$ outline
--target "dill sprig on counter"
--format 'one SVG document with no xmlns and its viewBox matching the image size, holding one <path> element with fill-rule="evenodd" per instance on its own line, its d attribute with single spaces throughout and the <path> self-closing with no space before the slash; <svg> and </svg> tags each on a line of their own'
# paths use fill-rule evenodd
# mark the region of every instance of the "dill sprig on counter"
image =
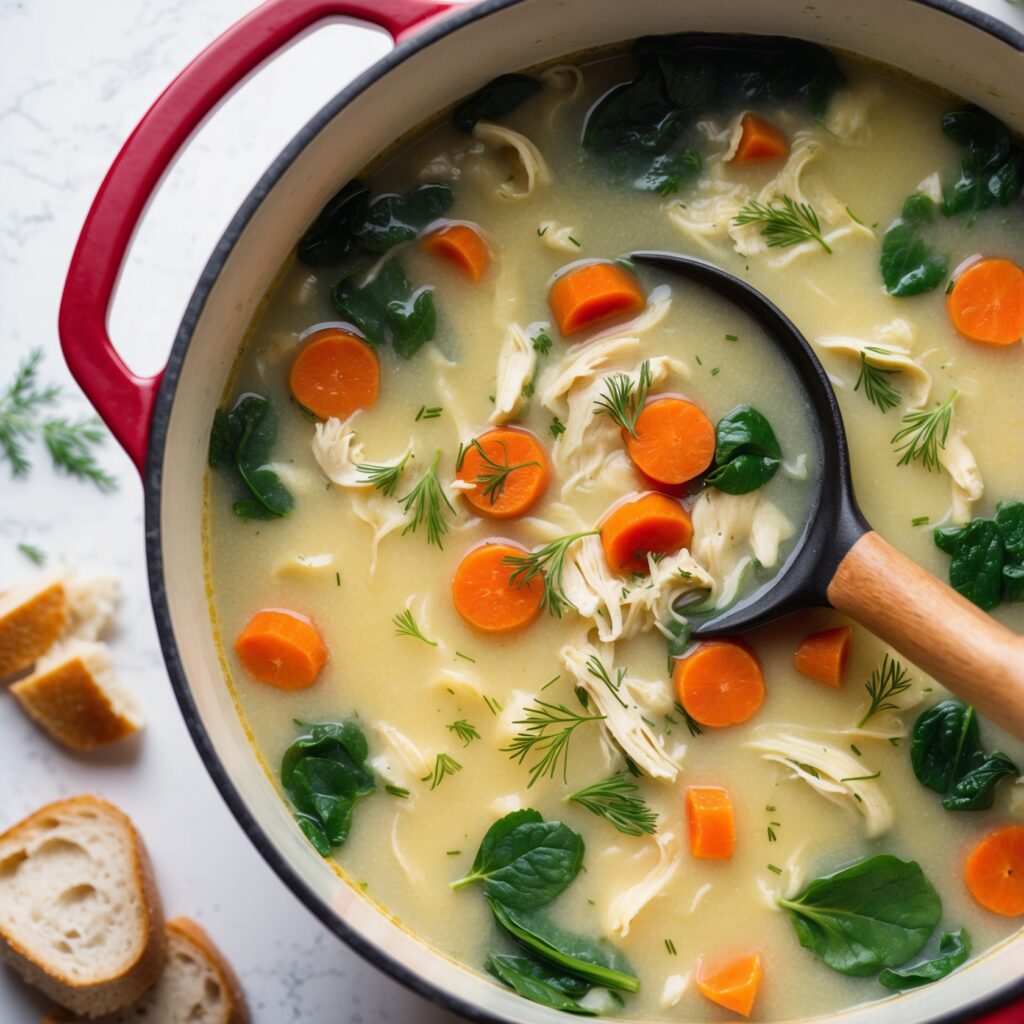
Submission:
<svg viewBox="0 0 1024 1024">
<path fill-rule="evenodd" d="M 17 545 L 17 550 L 37 566 L 41 566 L 45 564 L 46 558 L 46 553 L 37 546 L 23 542 Z"/>
<path fill-rule="evenodd" d="M 561 704 L 553 704 L 537 699 L 535 704 L 524 709 L 524 717 L 513 724 L 525 726 L 524 731 L 516 734 L 509 746 L 501 748 L 502 752 L 508 753 L 513 760 L 523 763 L 528 756 L 539 754 L 541 758 L 530 767 L 529 789 L 540 778 L 547 776 L 554 778 L 561 767 L 563 781 L 567 780 L 569 744 L 575 729 L 589 722 L 604 720 L 605 715 L 583 715 L 572 711 Z"/>
<path fill-rule="evenodd" d="M 566 800 L 578 803 L 605 820 L 622 833 L 632 836 L 656 833 L 657 814 L 651 810 L 639 793 L 639 788 L 634 780 L 623 772 L 617 772 L 608 778 L 581 789 L 568 796 Z"/>
<path fill-rule="evenodd" d="M 414 457 L 412 451 L 408 451 L 396 464 L 357 464 L 356 469 L 363 474 L 363 479 L 359 482 L 371 484 L 386 496 L 392 496 L 396 489 L 401 475 L 409 459 Z"/>
<path fill-rule="evenodd" d="M 945 447 L 952 418 L 953 405 L 959 393 L 955 388 L 942 403 L 929 410 L 915 410 L 905 413 L 901 420 L 902 426 L 890 441 L 897 451 L 903 453 L 897 465 L 906 465 L 917 459 L 927 471 L 939 471 L 938 449 Z"/>
<path fill-rule="evenodd" d="M 423 634 L 415 620 L 411 610 L 407 610 L 402 613 L 395 615 L 392 619 L 395 629 L 395 636 L 408 636 L 419 640 L 432 647 L 438 647 L 438 642 L 428 638 Z"/>
<path fill-rule="evenodd" d="M 425 525 L 428 543 L 443 549 L 442 538 L 448 531 L 444 510 L 445 506 L 454 517 L 455 510 L 438 479 L 437 472 L 442 452 L 438 449 L 431 464 L 411 491 L 405 496 L 398 499 L 403 506 L 406 515 L 411 517 L 410 521 L 403 530 L 403 536 L 411 532 L 415 533 L 421 525 Z"/>
<path fill-rule="evenodd" d="M 833 251 L 823 236 L 818 216 L 810 204 L 796 202 L 788 195 L 782 195 L 782 207 L 751 200 L 733 217 L 734 225 L 762 224 L 761 234 L 768 247 L 787 247 L 811 240 L 815 241 L 830 255 Z"/>
<path fill-rule="evenodd" d="M 901 392 L 891 383 L 889 378 L 901 372 L 899 370 L 882 368 L 873 364 L 868 360 L 866 352 L 876 352 L 886 354 L 883 350 L 877 350 L 870 347 L 860 353 L 861 366 L 859 375 L 854 387 L 855 392 L 863 388 L 866 398 L 884 413 L 890 409 L 898 407 L 901 401 Z"/>
<path fill-rule="evenodd" d="M 891 659 L 887 651 L 883 656 L 881 665 L 873 671 L 870 678 L 865 684 L 870 700 L 868 711 L 858 723 L 857 728 L 861 728 L 875 715 L 886 710 L 900 710 L 900 705 L 891 701 L 894 697 L 910 688 L 912 684 L 910 675 L 897 659 Z"/>
<path fill-rule="evenodd" d="M 113 490 L 117 481 L 98 464 L 90 448 L 102 443 L 107 433 L 96 416 L 85 416 L 72 419 L 51 414 L 51 408 L 61 396 L 61 388 L 56 385 L 41 387 L 38 382 L 38 369 L 43 357 L 42 349 L 35 349 L 18 367 L 13 381 L 0 396 L 0 457 L 9 461 L 13 477 L 23 477 L 30 471 L 31 463 L 25 448 L 25 443 L 39 437 L 49 453 L 54 468 L 76 478 L 89 481 L 102 491 Z"/>
<path fill-rule="evenodd" d="M 644 406 L 652 380 L 649 360 L 645 360 L 641 366 L 638 380 L 635 386 L 628 374 L 616 374 L 606 379 L 604 395 L 595 402 L 595 413 L 608 415 L 615 423 L 636 437 L 636 422 Z"/>
<path fill-rule="evenodd" d="M 565 560 L 569 547 L 578 540 L 588 536 L 597 535 L 600 531 L 592 530 L 568 535 L 551 542 L 538 550 L 523 556 L 506 556 L 502 562 L 515 567 L 510 577 L 510 584 L 517 586 L 526 586 L 540 573 L 544 589 L 540 605 L 541 609 L 547 608 L 550 614 L 560 618 L 566 607 L 575 607 L 562 590 L 562 578 Z"/>
</svg>

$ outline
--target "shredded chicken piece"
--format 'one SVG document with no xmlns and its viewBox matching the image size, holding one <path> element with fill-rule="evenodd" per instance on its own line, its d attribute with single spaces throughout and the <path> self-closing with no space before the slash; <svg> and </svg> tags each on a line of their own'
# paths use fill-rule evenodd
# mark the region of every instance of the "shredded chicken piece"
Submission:
<svg viewBox="0 0 1024 1024">
<path fill-rule="evenodd" d="M 984 492 L 984 482 L 975 457 L 964 441 L 964 432 L 957 427 L 952 427 L 947 437 L 945 445 L 938 448 L 938 461 L 950 477 L 951 485 L 952 499 L 949 517 L 954 524 L 963 524 L 971 521 L 973 504 L 981 498 Z"/>
<path fill-rule="evenodd" d="M 807 862 L 804 855 L 808 844 L 804 839 L 788 856 L 781 867 L 781 874 L 772 873 L 771 877 L 759 876 L 756 881 L 764 902 L 769 910 L 779 911 L 778 898 L 791 898 L 805 887 L 807 876 Z"/>
<path fill-rule="evenodd" d="M 556 251 L 577 254 L 581 248 L 579 240 L 575 238 L 575 229 L 571 226 L 563 226 L 553 220 L 542 220 L 537 230 L 537 234 L 541 243 L 548 248 Z"/>
<path fill-rule="evenodd" d="M 432 757 L 424 751 L 404 733 L 391 723 L 380 721 L 374 724 L 373 729 L 381 738 L 386 748 L 386 752 L 373 759 L 372 763 L 377 769 L 377 761 L 382 760 L 386 768 L 380 773 L 401 785 L 405 785 L 430 773 L 433 767 Z"/>
<path fill-rule="evenodd" d="M 312 445 L 313 457 L 328 480 L 340 487 L 364 489 L 373 486 L 358 467 L 366 461 L 362 444 L 358 439 L 352 424 L 358 415 L 357 411 L 345 421 L 332 417 L 316 425 Z M 379 464 L 394 465 L 413 450 L 411 440 L 402 456 Z"/>
<path fill-rule="evenodd" d="M 863 761 L 828 743 L 794 735 L 790 733 L 761 728 L 757 732 L 765 738 L 743 744 L 745 748 L 758 752 L 763 759 L 779 763 L 789 771 L 792 777 L 801 779 L 827 799 L 840 806 L 851 807 L 864 818 L 868 837 L 876 837 L 890 830 L 894 819 L 892 808 L 875 779 L 865 779 L 874 773 Z"/>
<path fill-rule="evenodd" d="M 688 971 L 683 974 L 671 974 L 665 980 L 659 1002 L 661 1008 L 668 1009 L 678 1004 L 691 985 L 692 973 Z"/>
<path fill-rule="evenodd" d="M 870 141 L 872 134 L 869 119 L 870 110 L 882 99 L 882 91 L 877 82 L 873 81 L 867 84 L 860 84 L 843 89 L 832 98 L 825 119 L 825 126 L 834 138 L 845 144 L 860 145 Z"/>
<path fill-rule="evenodd" d="M 434 346 L 428 346 L 428 358 L 432 365 L 436 392 L 446 412 L 453 422 L 459 440 L 466 443 L 474 436 L 474 426 L 467 416 L 462 402 L 458 400 L 456 386 L 451 378 L 459 372 L 458 364 L 450 361 Z M 502 320 L 503 325 L 508 323 L 507 318 Z"/>
<path fill-rule="evenodd" d="M 496 735 L 502 746 L 511 741 L 524 727 L 518 724 L 525 719 L 525 709 L 536 699 L 536 695 L 529 691 L 515 689 L 508 695 L 503 708 L 496 720 Z"/>
<path fill-rule="evenodd" d="M 503 198 L 517 200 L 527 198 L 538 188 L 550 185 L 551 173 L 543 156 L 534 143 L 525 136 L 505 126 L 485 121 L 478 121 L 473 130 L 473 137 L 497 151 L 511 151 L 516 169 L 513 181 L 501 182 L 495 193 Z"/>
<path fill-rule="evenodd" d="M 479 680 L 474 674 L 467 670 L 448 668 L 443 668 L 432 677 L 428 685 L 433 689 L 444 691 L 453 690 L 457 694 L 481 699 L 483 694 L 482 686 Z"/>
<path fill-rule="evenodd" d="M 938 172 L 934 172 L 922 179 L 916 187 L 915 191 L 923 195 L 932 200 L 936 204 L 941 203 L 942 197 L 941 180 Z"/>
<path fill-rule="evenodd" d="M 333 565 L 334 556 L 328 552 L 314 555 L 308 555 L 300 554 L 282 559 L 275 563 L 272 574 L 275 579 L 280 579 L 286 577 L 302 578 Z"/>
<path fill-rule="evenodd" d="M 491 801 L 488 808 L 497 820 L 509 814 L 522 809 L 523 806 L 520 794 L 516 793 L 498 797 Z"/>
<path fill-rule="evenodd" d="M 665 891 L 678 871 L 682 861 L 682 846 L 677 833 L 669 830 L 658 833 L 653 840 L 657 853 L 657 863 L 640 881 L 618 893 L 607 907 L 604 919 L 605 931 L 616 932 L 624 938 L 628 935 L 632 921 L 648 903 Z"/>
<path fill-rule="evenodd" d="M 489 422 L 497 424 L 505 423 L 517 415 L 523 403 L 523 390 L 533 377 L 537 362 L 537 353 L 523 329 L 514 323 L 509 325 L 498 354 L 494 410 L 489 418 Z"/>
<path fill-rule="evenodd" d="M 407 808 L 397 812 L 393 819 L 390 838 L 392 851 L 396 861 L 410 882 L 418 885 L 422 883 L 423 879 L 422 873 L 412 860 L 406 857 L 401 848 L 398 836 L 399 821 L 409 812 Z"/>
</svg>

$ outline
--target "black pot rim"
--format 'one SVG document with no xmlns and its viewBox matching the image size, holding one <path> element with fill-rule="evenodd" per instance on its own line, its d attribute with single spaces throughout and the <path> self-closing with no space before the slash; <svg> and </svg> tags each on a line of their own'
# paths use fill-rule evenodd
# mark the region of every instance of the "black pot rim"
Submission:
<svg viewBox="0 0 1024 1024">
<path fill-rule="evenodd" d="M 161 538 L 162 467 L 171 409 L 188 347 L 209 295 L 229 255 L 264 198 L 295 159 L 336 114 L 395 67 L 443 37 L 522 0 L 484 0 L 436 20 L 397 47 L 339 92 L 296 134 L 253 187 L 226 228 L 200 276 L 177 331 L 156 400 L 143 479 L 145 495 L 145 537 L 150 594 L 158 636 L 171 683 L 187 728 L 210 776 L 243 831 L 273 871 L 316 918 L 360 956 L 398 982 L 441 1007 L 470 1020 L 493 1024 L 513 1024 L 510 1019 L 487 1011 L 424 980 L 384 950 L 365 939 L 340 918 L 309 888 L 275 847 L 245 803 L 219 759 L 199 713 L 182 664 L 172 625 L 165 583 Z M 983 31 L 1024 53 L 1024 35 L 1004 22 L 955 0 L 904 0 L 942 12 Z M 932 1018 L 928 1024 L 965 1024 L 1024 995 L 1024 976 L 962 1010 Z"/>
</svg>

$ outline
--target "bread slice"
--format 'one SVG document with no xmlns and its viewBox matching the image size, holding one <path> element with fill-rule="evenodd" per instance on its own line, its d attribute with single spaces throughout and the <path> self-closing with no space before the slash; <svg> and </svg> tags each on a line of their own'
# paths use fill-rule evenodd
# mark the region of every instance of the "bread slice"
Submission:
<svg viewBox="0 0 1024 1024">
<path fill-rule="evenodd" d="M 0 955 L 27 981 L 62 1006 L 89 1018 L 128 1006 L 154 984 L 165 962 L 165 939 L 162 910 L 145 847 L 130 821 L 122 812 L 102 799 L 86 795 L 48 804 L 0 836 Z"/>
<path fill-rule="evenodd" d="M 98 1019 L 96 1024 L 249 1024 L 250 1018 L 243 992 L 233 970 L 202 928 L 190 919 L 182 917 L 169 921 L 166 926 L 167 963 L 156 984 L 134 1004 Z M 59 1011 L 45 1018 L 43 1024 L 86 1024 L 81 1018 Z"/>
<path fill-rule="evenodd" d="M 108 573 L 93 573 L 85 575 L 68 575 L 64 584 L 67 601 L 68 619 L 62 639 L 99 640 L 111 625 L 121 594 L 121 586 L 118 578 Z"/>
<path fill-rule="evenodd" d="M 68 621 L 67 600 L 63 573 L 52 572 L 41 575 L 34 583 L 16 587 L 0 595 L 0 680 L 30 668 L 60 637 Z"/>
<path fill-rule="evenodd" d="M 34 674 L 13 684 L 9 690 L 29 715 L 58 741 L 75 750 L 91 750 L 117 742 L 137 732 L 142 727 L 142 719 L 133 696 L 117 681 L 109 649 L 100 642 L 73 640 L 59 646 L 39 661 Z"/>
</svg>

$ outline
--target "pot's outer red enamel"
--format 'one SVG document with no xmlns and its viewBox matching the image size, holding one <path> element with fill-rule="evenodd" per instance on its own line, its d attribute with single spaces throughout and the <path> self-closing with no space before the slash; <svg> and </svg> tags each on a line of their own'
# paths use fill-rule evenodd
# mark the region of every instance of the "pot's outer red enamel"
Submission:
<svg viewBox="0 0 1024 1024">
<path fill-rule="evenodd" d="M 313 913 L 359 953 L 414 990 L 473 1020 L 522 1024 L 565 1021 L 564 1015 L 524 1001 L 412 937 L 330 869 L 305 841 L 253 753 L 228 690 L 208 608 L 201 530 L 209 424 L 226 386 L 243 333 L 284 258 L 330 195 L 382 149 L 426 118 L 504 71 L 641 35 L 690 30 L 792 35 L 868 56 L 948 87 L 1024 131 L 1024 38 L 1006 25 L 952 0 L 772 0 L 717 0 L 713 6 L 692 0 L 493 0 L 456 9 L 430 0 L 269 0 L 213 43 L 161 95 L 125 145 L 98 191 L 72 259 L 60 310 L 60 336 L 71 371 L 143 474 L 146 493 L 146 539 L 152 602 L 169 675 L 197 748 L 235 817 L 267 861 Z M 107 312 L 125 252 L 150 195 L 177 153 L 209 112 L 258 66 L 293 39 L 332 16 L 363 19 L 386 29 L 400 45 L 341 92 L 300 132 L 263 176 L 231 222 L 196 285 L 163 375 L 137 378 L 120 360 L 106 332 Z M 1020 935 L 941 983 L 829 1018 L 847 1024 L 1024 1024 L 1024 936 Z"/>
</svg>

